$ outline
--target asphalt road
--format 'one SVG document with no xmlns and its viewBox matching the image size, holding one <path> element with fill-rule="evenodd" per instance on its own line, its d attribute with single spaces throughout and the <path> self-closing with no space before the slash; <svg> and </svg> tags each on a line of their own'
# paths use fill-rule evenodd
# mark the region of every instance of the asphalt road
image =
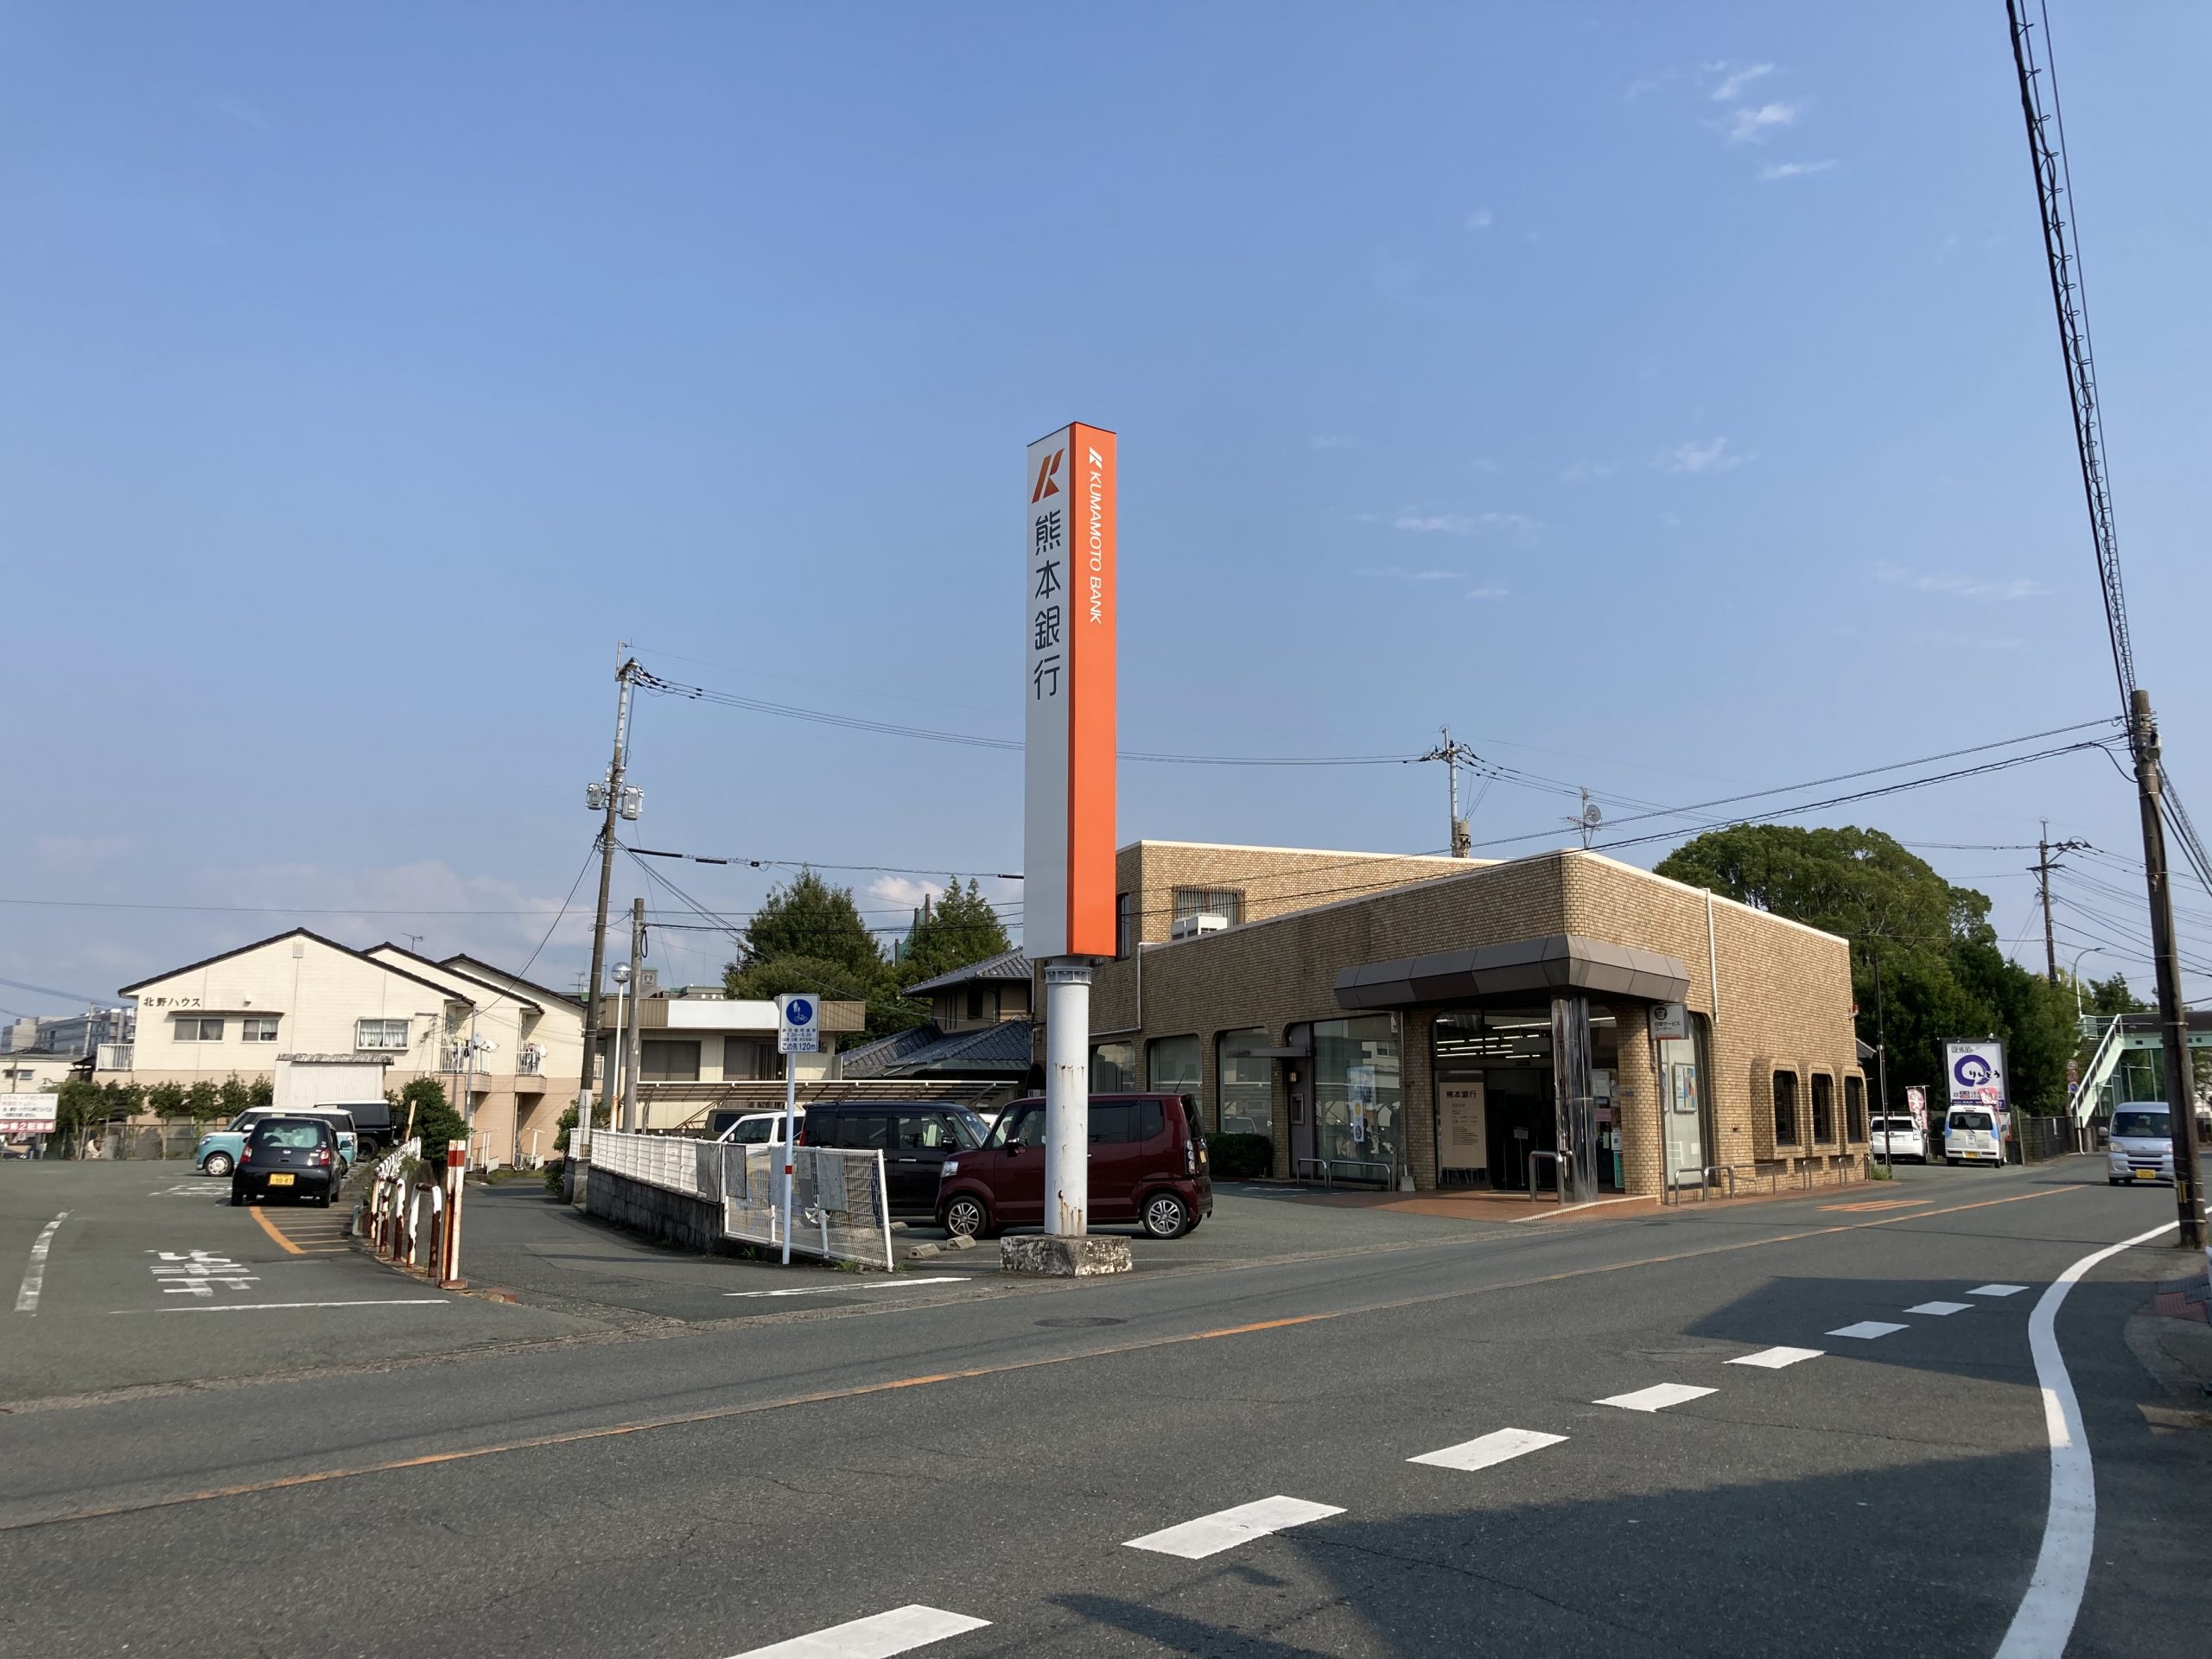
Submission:
<svg viewBox="0 0 2212 1659">
<path fill-rule="evenodd" d="M 1790 1200 L 1553 1225 L 1412 1231 L 1329 1249 L 1336 1212 L 1308 1212 L 1318 1253 L 1239 1249 L 1236 1213 L 1205 1263 L 1066 1287 L 973 1285 L 728 1319 L 601 1320 L 397 1365 L 346 1361 L 337 1336 L 320 1369 L 213 1389 L 156 1387 L 67 1406 L 57 1391 L 0 1416 L 0 1646 L 22 1652 L 632 1654 L 719 1659 L 896 1612 L 902 1636 L 830 1637 L 809 1653 L 1575 1654 L 1994 1653 L 2027 1586 L 2044 1529 L 2050 1458 L 2025 1332 L 2037 1296 L 2069 1262 L 2168 1217 L 2171 1194 L 2108 1191 L 2080 1163 L 2020 1172 L 1906 1171 L 1897 1183 Z M 2098 1465 L 2098 1541 L 2073 1654 L 2196 1654 L 2212 1630 L 2212 1436 L 2143 1365 L 2130 1334 L 2176 1253 L 2145 1248 L 2097 1268 L 2065 1303 L 2056 1325 Z M 36 1237 L 15 1166 L 0 1188 L 0 1262 L 24 1263 Z M 404 1283 L 358 1258 L 256 1265 L 360 1274 L 359 1287 Z M 136 1319 L 155 1329 L 278 1320 L 275 1312 Z M 46 1297 L 69 1283 L 66 1222 L 50 1254 Z M 553 1308 L 484 1304 L 487 1318 L 571 1319 Z M 302 1592 L 302 1542 L 333 1567 Z M 368 1307 L 295 1311 L 368 1322 Z"/>
</svg>

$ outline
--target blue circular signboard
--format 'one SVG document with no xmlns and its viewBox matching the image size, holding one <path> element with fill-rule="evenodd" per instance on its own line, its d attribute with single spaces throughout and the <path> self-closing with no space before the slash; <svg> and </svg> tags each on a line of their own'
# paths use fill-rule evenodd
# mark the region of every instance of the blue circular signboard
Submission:
<svg viewBox="0 0 2212 1659">
<path fill-rule="evenodd" d="M 785 1021 L 795 1027 L 812 1024 L 814 1018 L 814 1008 L 810 1001 L 803 997 L 792 997 L 785 1004 Z"/>
</svg>

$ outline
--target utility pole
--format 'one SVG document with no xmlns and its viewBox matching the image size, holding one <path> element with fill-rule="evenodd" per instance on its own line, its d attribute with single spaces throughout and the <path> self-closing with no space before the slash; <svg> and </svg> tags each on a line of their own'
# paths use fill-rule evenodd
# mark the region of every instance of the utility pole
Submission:
<svg viewBox="0 0 2212 1659">
<path fill-rule="evenodd" d="M 1459 813 L 1459 767 L 1462 760 L 1473 761 L 1478 758 L 1471 748 L 1452 739 L 1448 726 L 1440 728 L 1443 742 L 1417 760 L 1421 762 L 1442 760 L 1446 766 L 1449 785 L 1449 837 L 1450 856 L 1459 859 L 1466 859 L 1471 855 L 1471 832 L 1467 821 Z"/>
<path fill-rule="evenodd" d="M 2175 934 L 2163 816 L 2163 783 L 2160 741 L 2147 692 L 2138 687 L 2131 697 L 2130 741 L 2136 764 L 2156 974 L 2158 1006 L 2172 1146 L 2181 1246 L 2196 1252 L 2205 1249 L 2205 1227 L 2196 1120 L 2195 1090 Z"/>
<path fill-rule="evenodd" d="M 2088 843 L 2072 838 L 2053 846 L 2048 840 L 2048 820 L 2044 820 L 2038 844 L 2039 857 L 2037 864 L 2029 868 L 2038 876 L 2046 949 L 2047 980 L 2055 988 L 2058 982 L 2050 880 L 2052 872 L 2063 867 L 2055 862 L 2055 856 L 2085 849 Z"/>
<path fill-rule="evenodd" d="M 623 1038 L 625 1055 L 620 1120 L 625 1131 L 634 1133 L 639 1130 L 639 1085 L 640 1006 L 643 1000 L 642 964 L 646 948 L 644 897 L 640 895 L 633 898 L 629 974 L 630 995 L 626 1033 Z"/>
<path fill-rule="evenodd" d="M 618 670 L 618 710 L 611 763 L 604 785 L 604 802 L 594 799 L 597 789 L 587 788 L 587 804 L 604 807 L 601 841 L 601 861 L 587 993 L 577 1129 L 572 1139 L 572 1150 L 588 1153 L 592 1123 L 594 1076 L 602 1010 L 601 983 L 605 965 L 607 924 L 614 852 L 616 817 L 622 804 L 633 675 L 638 668 L 634 658 L 626 658 Z"/>
<path fill-rule="evenodd" d="M 1886 1074 L 1885 1005 L 1882 988 L 1880 956 L 1876 950 L 1872 962 L 1877 1001 L 1878 1040 L 1877 1045 L 1878 1104 L 1885 1128 L 1883 1141 L 1883 1162 L 1888 1166 L 1891 1162 L 1889 1148 L 1889 1113 Z M 1925 1160 L 1925 1144 L 1923 1141 L 1923 1163 Z"/>
</svg>

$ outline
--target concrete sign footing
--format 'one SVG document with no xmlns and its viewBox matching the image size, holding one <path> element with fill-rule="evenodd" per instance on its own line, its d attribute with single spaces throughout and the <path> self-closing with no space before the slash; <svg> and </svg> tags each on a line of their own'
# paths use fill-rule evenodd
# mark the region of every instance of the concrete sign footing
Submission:
<svg viewBox="0 0 2212 1659">
<path fill-rule="evenodd" d="M 1006 1237 L 1000 1242 L 1002 1271 L 1045 1276 L 1089 1276 L 1130 1271 L 1133 1264 L 1128 1241 L 1120 1236 L 1043 1235 Z"/>
</svg>

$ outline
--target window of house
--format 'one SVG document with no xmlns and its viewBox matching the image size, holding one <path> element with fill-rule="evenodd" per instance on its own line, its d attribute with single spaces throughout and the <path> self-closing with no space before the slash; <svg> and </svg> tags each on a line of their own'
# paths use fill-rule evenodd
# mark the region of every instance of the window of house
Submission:
<svg viewBox="0 0 2212 1659">
<path fill-rule="evenodd" d="M 1225 1031 L 1217 1035 L 1217 1128 L 1224 1133 L 1273 1135 L 1274 1066 L 1270 1059 L 1255 1056 L 1252 1051 L 1269 1046 L 1267 1030 L 1255 1027 Z"/>
<path fill-rule="evenodd" d="M 1173 890 L 1173 917 L 1178 922 L 1198 914 L 1216 914 L 1224 917 L 1230 925 L 1241 924 L 1243 893 L 1239 890 L 1177 887 Z"/>
<path fill-rule="evenodd" d="M 1117 959 L 1125 959 L 1132 953 L 1137 937 L 1135 928 L 1135 894 L 1124 892 L 1116 894 L 1116 956 Z"/>
<path fill-rule="evenodd" d="M 381 1051 L 404 1051 L 410 1046 L 410 1021 L 404 1018 L 393 1019 L 364 1019 L 357 1020 L 356 1050 Z"/>
<path fill-rule="evenodd" d="M 219 1017 L 188 1016 L 178 1016 L 175 1021 L 175 1039 L 179 1042 L 218 1042 L 223 1040 L 225 1020 Z"/>
<path fill-rule="evenodd" d="M 1199 1039 L 1193 1034 L 1156 1039 L 1147 1046 L 1147 1087 L 1154 1092 L 1198 1095 L 1202 1088 Z"/>
<path fill-rule="evenodd" d="M 1090 1090 L 1094 1093 L 1129 1092 L 1137 1088 L 1135 1046 L 1128 1040 L 1095 1044 L 1090 1056 Z"/>
<path fill-rule="evenodd" d="M 696 1081 L 700 1077 L 701 1042 L 697 1039 L 640 1039 L 639 1078 L 644 1081 Z"/>
<path fill-rule="evenodd" d="M 1798 1113 L 1798 1077 L 1793 1071 L 1777 1071 L 1773 1075 L 1774 1138 L 1777 1146 L 1794 1146 L 1799 1143 Z"/>
<path fill-rule="evenodd" d="M 995 1020 L 999 1016 L 998 996 L 995 988 L 979 985 L 968 987 L 965 995 L 966 1018 L 971 1020 Z"/>
<path fill-rule="evenodd" d="M 247 1015 L 241 1020 L 240 1039 L 246 1042 L 274 1042 L 277 1040 L 279 1015 Z"/>
<path fill-rule="evenodd" d="M 1826 1074 L 1814 1074 L 1810 1082 L 1813 1139 L 1815 1143 L 1833 1143 L 1836 1138 L 1834 1109 L 1834 1079 Z"/>
<path fill-rule="evenodd" d="M 753 1079 L 769 1075 L 764 1065 L 765 1045 L 756 1040 L 729 1037 L 723 1039 L 721 1077 L 726 1080 Z"/>
<path fill-rule="evenodd" d="M 1865 1079 L 1856 1076 L 1847 1076 L 1844 1081 L 1847 1131 L 1847 1141 L 1853 1142 L 1864 1141 L 1866 1138 L 1866 1116 Z"/>
</svg>

